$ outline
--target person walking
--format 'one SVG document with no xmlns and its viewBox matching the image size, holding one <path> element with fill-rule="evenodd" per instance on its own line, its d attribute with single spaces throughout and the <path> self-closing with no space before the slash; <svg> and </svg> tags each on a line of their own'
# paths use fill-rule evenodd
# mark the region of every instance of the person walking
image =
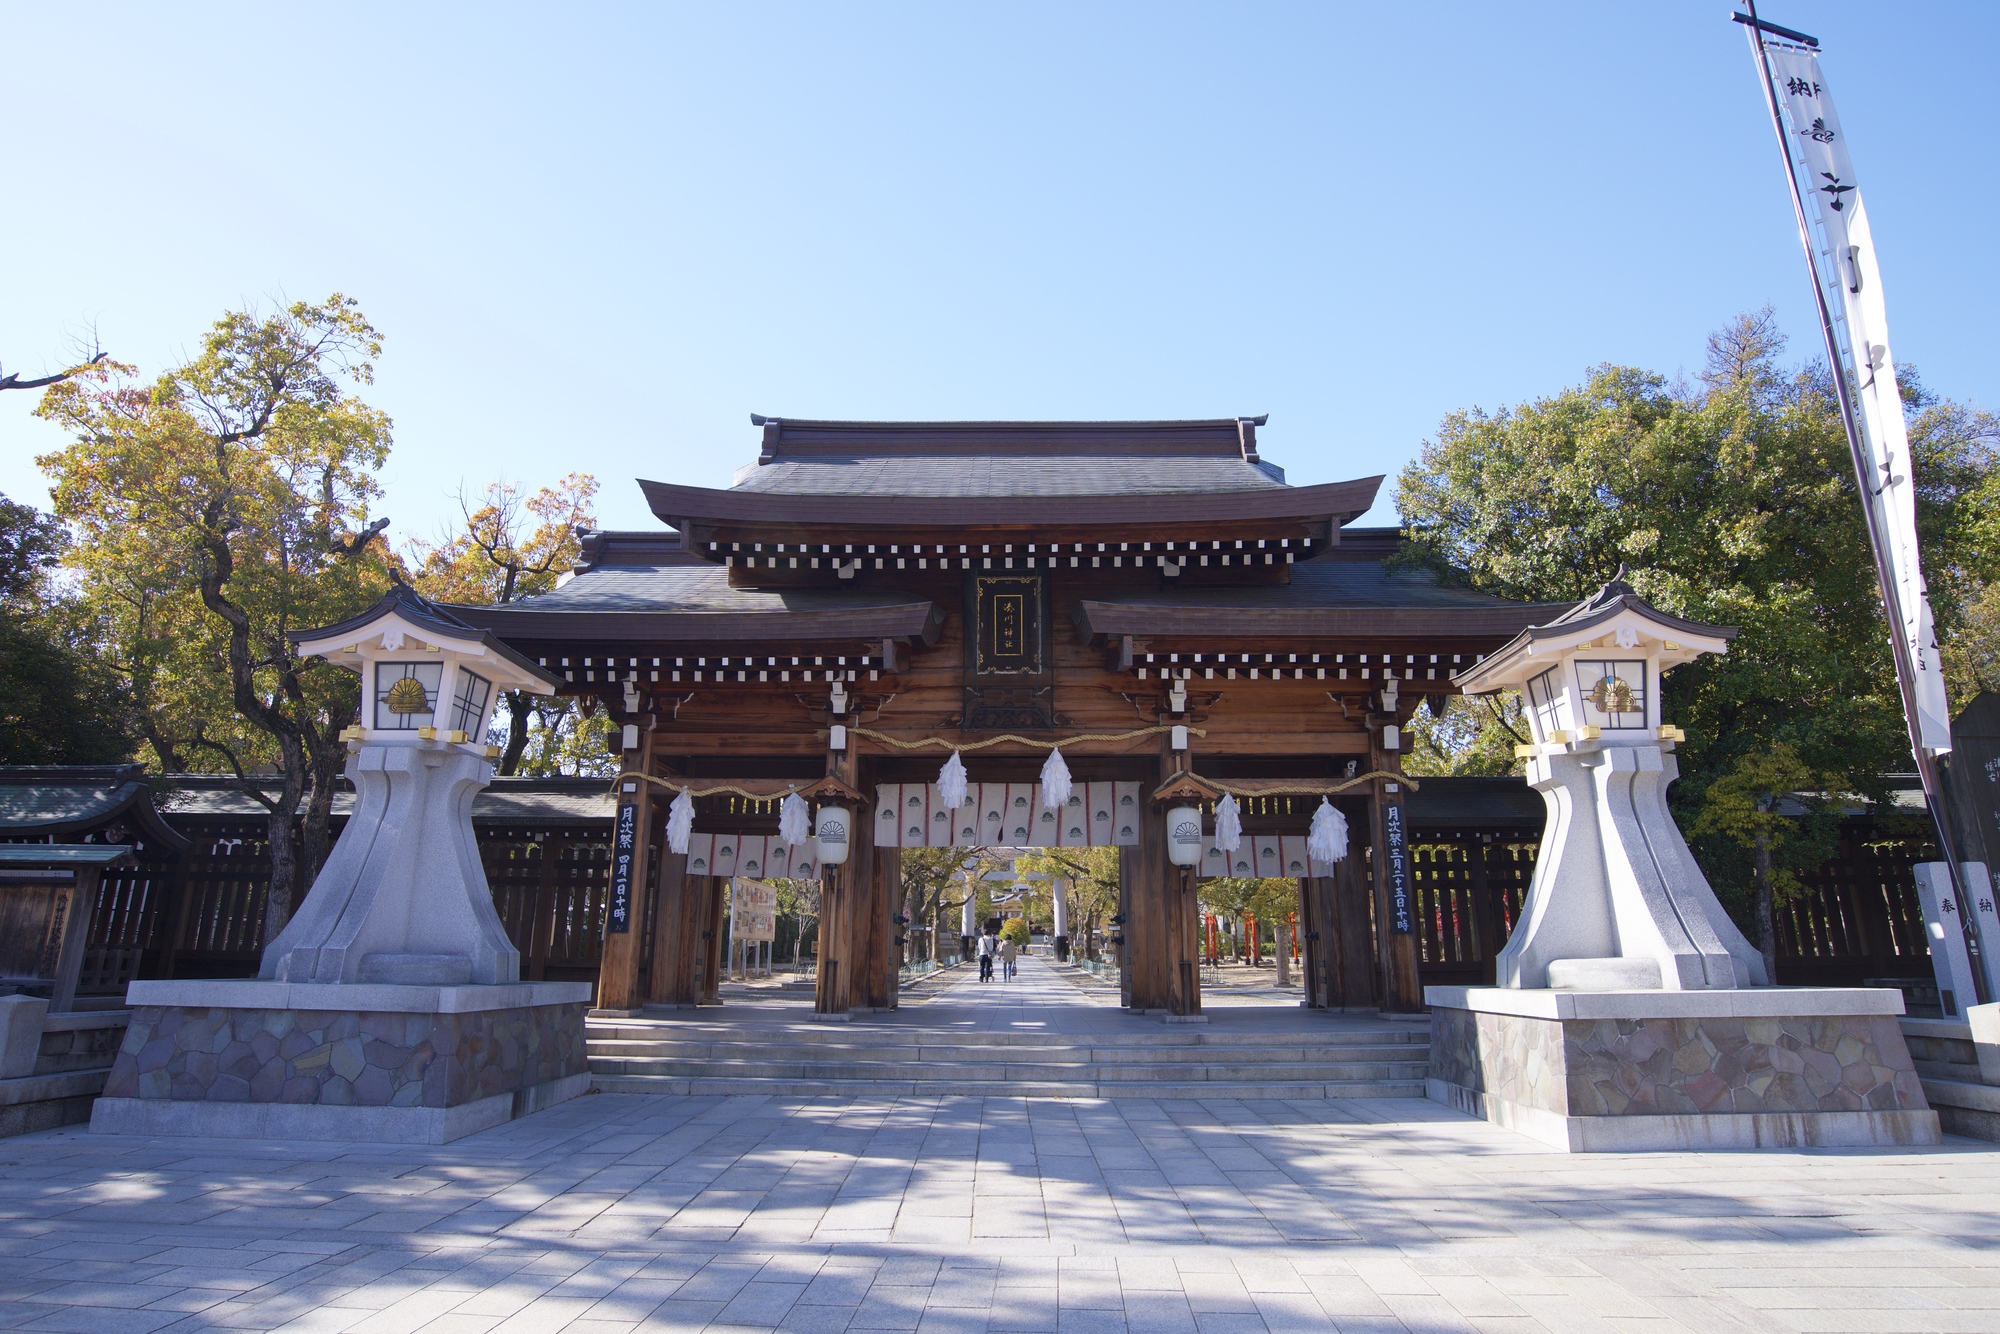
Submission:
<svg viewBox="0 0 2000 1334">
<path fill-rule="evenodd" d="M 994 966 L 995 938 L 989 934 L 982 933 L 979 938 L 978 947 L 979 981 L 987 982 L 992 979 Z"/>
<path fill-rule="evenodd" d="M 1015 977 L 1018 948 L 1016 943 L 1011 937 L 1001 940 L 1000 953 L 1004 981 L 1011 981 Z"/>
</svg>

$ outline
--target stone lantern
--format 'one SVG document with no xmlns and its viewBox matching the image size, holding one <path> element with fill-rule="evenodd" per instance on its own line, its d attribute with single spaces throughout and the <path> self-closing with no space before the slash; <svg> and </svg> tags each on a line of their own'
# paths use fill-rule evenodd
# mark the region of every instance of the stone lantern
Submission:
<svg viewBox="0 0 2000 1334">
<path fill-rule="evenodd" d="M 351 755 L 346 769 L 359 801 L 346 829 L 370 831 L 366 839 L 343 833 L 303 904 L 263 955 L 260 978 L 300 983 L 498 984 L 519 981 L 519 958 L 494 907 L 468 817 L 473 796 L 490 782 L 498 748 L 485 745 L 486 729 L 501 690 L 553 693 L 558 685 L 549 673 L 482 632 L 465 626 L 400 585 L 363 615 L 333 627 L 293 634 L 298 650 L 358 672 L 362 687 L 361 722 L 342 733 Z"/>
<path fill-rule="evenodd" d="M 1518 690 L 1534 741 L 1520 748 L 1529 784 L 1543 795 L 1550 814 L 1522 919 L 1496 962 L 1497 986 L 1586 990 L 1735 988 L 1768 984 L 1763 959 L 1723 911 L 1667 808 L 1666 790 L 1679 774 L 1673 750 L 1683 734 L 1661 717 L 1661 683 L 1665 672 L 1707 653 L 1725 653 L 1736 630 L 1683 620 L 1660 611 L 1636 595 L 1620 575 L 1591 598 L 1548 624 L 1531 628 L 1454 679 L 1468 695 Z"/>
<path fill-rule="evenodd" d="M 577 1095 L 589 1086 L 582 1021 L 592 992 L 586 983 L 520 983 L 519 958 L 494 907 L 471 825 L 472 798 L 494 777 L 486 729 L 501 690 L 555 693 L 559 682 L 535 663 L 399 585 L 367 612 L 339 625 L 292 635 L 299 649 L 359 673 L 362 721 L 343 732 L 357 805 L 303 903 L 264 951 L 258 980 L 135 981 L 127 993 L 135 1017 L 91 1120 L 94 1129 L 122 1133 L 443 1142 Z"/>
<path fill-rule="evenodd" d="M 1432 1026 L 1428 1096 L 1569 1151 L 1937 1144 L 1941 1137 L 1899 1028 L 1902 993 L 1879 988 L 1789 988 L 1770 985 L 1761 956 L 1726 915 L 1667 810 L 1665 791 L 1678 774 L 1673 749 L 1684 737 L 1660 712 L 1663 673 L 1705 654 L 1726 652 L 1736 631 L 1669 616 L 1637 596 L 1623 570 L 1595 595 L 1546 624 L 1532 627 L 1453 679 L 1468 695 L 1518 689 L 1534 739 L 1517 751 L 1549 811 L 1530 889 L 1510 938 L 1495 959 L 1495 987 L 1426 986 Z"/>
</svg>

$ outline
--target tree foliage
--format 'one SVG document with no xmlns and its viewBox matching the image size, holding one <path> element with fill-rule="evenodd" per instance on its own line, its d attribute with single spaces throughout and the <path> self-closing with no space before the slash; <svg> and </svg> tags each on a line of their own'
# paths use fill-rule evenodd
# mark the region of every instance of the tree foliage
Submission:
<svg viewBox="0 0 2000 1334">
<path fill-rule="evenodd" d="M 368 512 L 391 441 L 390 419 L 345 389 L 370 383 L 381 340 L 352 300 L 336 294 L 320 304 L 297 303 L 277 312 L 232 311 L 213 325 L 194 359 L 142 384 L 131 367 L 105 362 L 48 389 L 36 412 L 67 431 L 72 443 L 39 461 L 53 477 L 56 511 L 78 535 L 69 560 L 116 650 L 111 662 L 133 699 L 147 747 L 162 768 L 179 769 L 196 755 L 222 762 L 269 812 L 272 872 L 266 933 L 276 933 L 325 856 L 334 783 L 346 757 L 337 733 L 356 718 L 360 689 L 353 673 L 298 656 L 287 634 L 339 621 L 365 608 L 387 589 L 390 564 Z M 247 778 L 260 765 L 275 769 L 281 781 L 275 797 Z M 296 837 L 292 823 L 304 800 L 306 816 Z"/>
<path fill-rule="evenodd" d="M 600 485 L 587 473 L 573 472 L 528 496 L 519 485 L 507 482 L 490 483 L 477 505 L 461 493 L 462 524 L 433 543 L 415 540 L 409 544 L 413 584 L 434 602 L 492 606 L 551 591 L 581 559 L 581 534 L 595 525 L 592 503 Z M 608 741 L 612 718 L 594 702 L 574 697 L 550 698 L 518 690 L 503 692 L 493 723 L 503 752 L 496 769 L 502 775 L 595 774 L 616 772 Z"/>
<path fill-rule="evenodd" d="M 1282 926 L 1299 907 L 1299 885 L 1296 880 L 1280 878 L 1213 877 L 1199 881 L 1198 896 L 1204 910 L 1241 922 L 1245 917 L 1254 917 L 1261 928 Z M 1236 939 L 1253 961 L 1259 957 L 1257 942 L 1247 940 L 1239 933 Z"/>
<path fill-rule="evenodd" d="M 1872 562 L 1832 382 L 1822 366 L 1784 367 L 1783 342 L 1768 312 L 1741 318 L 1711 337 L 1699 383 L 1675 383 L 1640 369 L 1601 365 L 1579 386 L 1499 413 L 1455 412 L 1401 476 L 1398 502 L 1407 538 L 1402 558 L 1484 591 L 1530 601 L 1579 601 L 1628 562 L 1637 591 L 1679 617 L 1741 627 L 1730 651 L 1675 670 L 1666 681 L 1663 716 L 1688 732 L 1673 798 L 1683 826 L 1696 826 L 1718 780 L 1766 773 L 1772 746 L 1783 744 L 1804 770 L 1879 798 L 1883 774 L 1912 765 Z M 1962 662 L 1967 603 L 1977 601 L 2000 565 L 1993 529 L 1995 419 L 1924 392 L 1914 372 L 1902 369 L 1918 494 L 1918 521 L 1941 639 Z M 1752 869 L 1735 840 L 1706 832 L 1695 847 L 1717 888 L 1749 889 Z"/>
<path fill-rule="evenodd" d="M 1412 716 L 1404 732 L 1409 748 L 1403 760 L 1404 771 L 1416 776 L 1500 776 L 1522 773 L 1523 764 L 1514 754 L 1514 747 L 1529 740 L 1529 727 L 1522 713 L 1518 694 L 1511 692 L 1482 698 L 1430 695 L 1427 705 Z"/>
<path fill-rule="evenodd" d="M 1070 935 L 1091 958 L 1101 929 L 1118 913 L 1120 877 L 1120 855 L 1117 847 L 1034 848 L 1014 858 L 1014 871 L 1024 882 L 1034 887 L 1030 896 L 1036 911 L 1052 921 L 1053 880 L 1067 880 Z"/>
<path fill-rule="evenodd" d="M 129 757 L 127 702 L 115 676 L 105 668 L 87 611 L 77 598 L 59 585 L 54 575 L 70 545 L 67 530 L 54 518 L 0 495 L 0 764 L 109 763 Z"/>
</svg>

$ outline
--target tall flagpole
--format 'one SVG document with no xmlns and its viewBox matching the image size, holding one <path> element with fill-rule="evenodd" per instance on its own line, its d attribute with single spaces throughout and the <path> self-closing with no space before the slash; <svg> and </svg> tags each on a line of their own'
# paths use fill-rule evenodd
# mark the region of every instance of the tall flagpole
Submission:
<svg viewBox="0 0 2000 1334">
<path fill-rule="evenodd" d="M 1932 753 L 1923 744 L 1916 693 L 1916 669 L 1910 651 L 1901 601 L 1890 566 L 1887 544 L 1872 497 L 1875 489 L 1836 329 L 1820 272 L 1808 214 L 1795 169 L 1763 34 L 1769 30 L 1817 49 L 1816 39 L 1759 21 L 1755 0 L 1743 0 L 1749 12 L 1745 24 L 1758 64 L 1784 167 L 1852 461 L 1890 636 L 1898 685 L 1918 776 L 1957 901 L 1966 909 L 1958 914 L 1960 931 L 1975 962 L 1979 957 L 1979 945 L 1969 920 L 1970 904 Z M 1990 1002 L 1984 968 L 1976 961 L 1972 970 L 1978 1002 Z"/>
</svg>

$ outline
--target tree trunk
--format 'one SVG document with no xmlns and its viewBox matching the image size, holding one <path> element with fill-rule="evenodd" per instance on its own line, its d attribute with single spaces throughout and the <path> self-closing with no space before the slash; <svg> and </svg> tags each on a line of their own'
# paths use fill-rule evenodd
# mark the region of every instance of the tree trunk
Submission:
<svg viewBox="0 0 2000 1334">
<path fill-rule="evenodd" d="M 1758 833 L 1754 849 L 1755 887 L 1755 908 L 1760 950 L 1765 963 L 1767 979 L 1773 985 L 1778 984 L 1777 965 L 1777 946 L 1772 885 L 1772 862 L 1768 834 Z"/>
<path fill-rule="evenodd" d="M 1279 986 L 1289 986 L 1291 981 L 1290 928 L 1285 922 L 1281 921 L 1275 928 L 1276 938 L 1276 954 L 1277 982 Z"/>
<path fill-rule="evenodd" d="M 299 849 L 298 813 L 305 789 L 306 774 L 303 756 L 294 740 L 285 738 L 281 747 L 285 763 L 285 773 L 277 808 L 267 816 L 267 831 L 270 878 L 267 894 L 263 941 L 270 944 L 288 922 L 301 896 Z"/>
<path fill-rule="evenodd" d="M 509 736 L 496 772 L 503 776 L 515 776 L 529 738 L 528 720 L 529 706 L 527 692 L 511 691 L 505 693 L 509 714 Z"/>
<path fill-rule="evenodd" d="M 300 838 L 302 864 L 298 883 L 302 889 L 310 890 L 331 849 L 330 813 L 346 753 L 344 742 L 317 747 L 310 765 L 311 783 L 301 823 Z"/>
</svg>

